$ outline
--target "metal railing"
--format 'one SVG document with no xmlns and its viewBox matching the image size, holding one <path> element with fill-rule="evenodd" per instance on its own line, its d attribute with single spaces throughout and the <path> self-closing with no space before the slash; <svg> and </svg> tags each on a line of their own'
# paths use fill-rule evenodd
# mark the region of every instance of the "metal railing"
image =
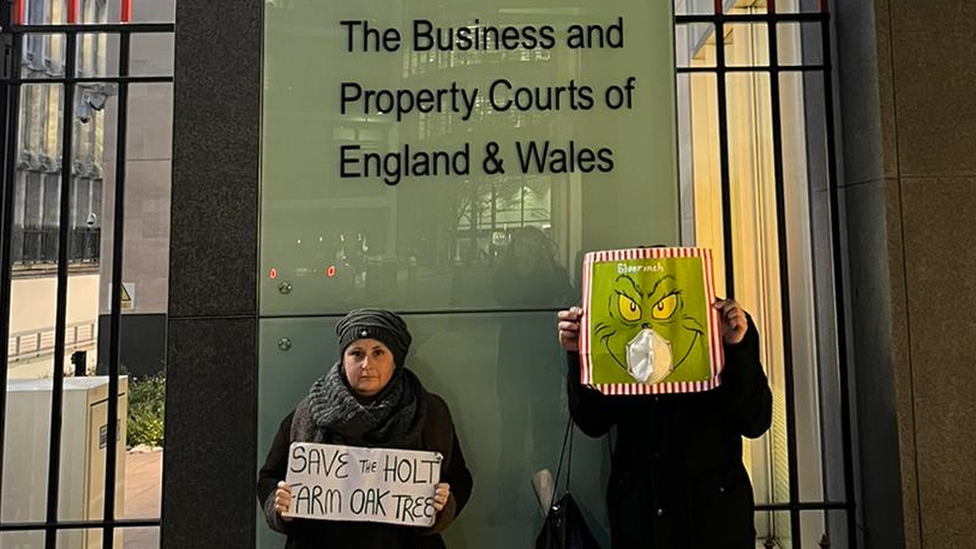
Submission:
<svg viewBox="0 0 976 549">
<path fill-rule="evenodd" d="M 15 265 L 27 266 L 38 265 L 52 265 L 57 263 L 58 255 L 59 231 L 58 227 L 14 227 L 12 233 L 12 258 Z M 101 251 L 101 228 L 71 228 L 68 234 L 68 263 L 74 265 L 98 265 Z"/>
<path fill-rule="evenodd" d="M 53 355 L 55 350 L 56 330 L 54 326 L 40 331 L 36 330 L 14 333 L 9 336 L 7 356 L 8 363 L 45 357 Z M 65 336 L 65 346 L 67 351 L 90 346 L 97 343 L 97 322 L 83 322 L 83 323 L 68 324 Z"/>
</svg>

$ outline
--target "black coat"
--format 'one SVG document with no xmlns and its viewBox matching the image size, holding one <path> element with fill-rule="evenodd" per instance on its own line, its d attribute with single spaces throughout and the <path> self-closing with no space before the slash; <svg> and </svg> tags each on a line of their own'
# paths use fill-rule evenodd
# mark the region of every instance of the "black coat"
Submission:
<svg viewBox="0 0 976 549">
<path fill-rule="evenodd" d="M 594 437 L 603 436 L 615 425 L 617 437 L 613 453 L 607 499 L 613 549 L 755 549 L 754 506 L 751 483 L 742 462 L 742 435 L 753 439 L 760 436 L 771 426 L 772 396 L 760 362 L 758 334 L 750 318 L 747 334 L 738 345 L 724 345 L 725 363 L 720 387 L 703 393 L 651 396 L 607 396 L 580 384 L 579 354 L 570 353 L 568 383 L 570 409 L 574 421 L 585 434 Z"/>
<path fill-rule="evenodd" d="M 469 499 L 474 483 L 466 465 L 447 405 L 439 396 L 428 393 L 427 414 L 423 429 L 423 449 L 440 452 L 443 456 L 440 481 L 451 484 L 451 496 L 446 507 L 438 515 L 434 527 L 420 528 L 374 523 L 296 519 L 286 522 L 275 514 L 268 500 L 273 499 L 277 483 L 285 479 L 294 412 L 282 421 L 260 473 L 257 488 L 257 496 L 270 526 L 288 536 L 285 549 L 371 549 L 375 548 L 404 549 L 446 549 L 439 532 L 446 528 L 461 511 Z M 325 433 L 325 443 L 339 442 L 331 439 L 329 433 Z"/>
</svg>

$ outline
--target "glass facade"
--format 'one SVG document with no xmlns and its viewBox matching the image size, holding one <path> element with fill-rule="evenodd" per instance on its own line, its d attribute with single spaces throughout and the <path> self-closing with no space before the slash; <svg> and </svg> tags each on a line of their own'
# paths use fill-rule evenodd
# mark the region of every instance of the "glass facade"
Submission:
<svg viewBox="0 0 976 549">
<path fill-rule="evenodd" d="M 545 308 L 567 302 L 561 295 L 554 303 L 542 290 L 527 299 L 500 298 L 492 290 L 492 275 L 515 255 L 550 262 L 574 276 L 583 251 L 599 247 L 678 242 L 670 9 L 643 2 L 615 1 L 598 6 L 514 8 L 480 2 L 323 5 L 312 2 L 287 2 L 266 8 L 261 244 L 261 315 L 336 314 L 365 303 L 410 311 Z M 385 169 L 407 150 L 407 156 L 434 151 L 467 152 L 464 163 L 436 176 L 405 176 L 394 185 L 374 161 L 378 154 Z M 439 98 L 429 112 L 385 112 L 383 93 L 436 93 Z M 402 43 L 398 51 L 361 51 L 364 29 L 339 23 L 368 18 L 371 32 L 399 30 Z M 449 50 L 427 51 L 426 21 L 446 40 L 461 27 L 482 39 L 477 48 L 451 44 Z M 606 87 L 625 87 L 632 77 L 629 106 L 612 109 L 605 105 Z M 569 48 L 569 28 L 573 25 L 594 26 L 592 47 Z M 541 38 L 533 49 L 519 46 L 493 31 L 534 36 L 551 29 L 551 48 Z M 498 143 L 505 173 L 487 174 L 483 160 L 491 143 Z M 556 148 L 569 152 L 576 169 L 551 165 Z M 527 151 L 530 146 L 553 148 L 541 169 Z M 584 148 L 610 158 L 586 168 Z M 622 33 L 623 46 L 610 47 L 612 32 Z M 515 250 L 519 234 L 526 240 L 524 250 Z M 414 100 L 398 94 L 397 104 Z"/>
<path fill-rule="evenodd" d="M 447 400 L 476 486 L 471 503 L 445 534 L 450 546 L 478 548 L 531 546 L 544 517 L 533 491 L 531 477 L 543 468 L 556 472 L 566 422 L 565 359 L 554 338 L 555 310 L 579 302 L 578 274 L 584 252 L 598 248 L 679 243 L 672 14 L 668 4 L 628 0 L 571 6 L 540 3 L 519 7 L 493 2 L 369 2 L 353 4 L 282 2 L 266 6 L 265 26 L 260 299 L 259 465 L 281 420 L 307 392 L 311 383 L 336 361 L 334 322 L 351 307 L 382 306 L 403 312 L 416 341 L 406 362 L 430 389 Z M 572 487 L 603 544 L 609 542 L 603 494 L 609 467 L 609 444 L 577 434 Z M 449 151 L 452 171 L 434 176 L 389 175 L 390 153 Z M 442 98 L 427 112 L 402 112 L 403 103 L 383 103 L 383 90 L 420 95 L 427 89 Z M 541 167 L 523 153 L 532 146 L 568 149 L 572 166 L 554 165 L 551 155 Z M 258 547 L 270 549 L 283 542 L 258 516 Z M 483 161 L 491 145 L 497 143 L 506 171 L 495 173 Z M 469 155 L 460 171 L 452 158 L 459 150 Z M 385 43 L 390 32 L 399 32 L 399 46 Z M 599 157 L 588 167 L 584 147 Z M 383 159 L 371 168 L 369 153 Z M 578 47 L 570 47 L 576 25 Z"/>
</svg>

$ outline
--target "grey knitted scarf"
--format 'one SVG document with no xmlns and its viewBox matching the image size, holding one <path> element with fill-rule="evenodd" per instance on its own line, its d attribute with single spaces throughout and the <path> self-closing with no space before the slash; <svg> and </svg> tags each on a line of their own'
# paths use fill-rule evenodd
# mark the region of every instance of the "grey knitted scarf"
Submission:
<svg viewBox="0 0 976 549">
<path fill-rule="evenodd" d="M 344 376 L 341 363 L 337 363 L 311 386 L 308 398 L 309 411 L 316 428 L 324 432 L 326 439 L 333 439 L 339 443 L 356 446 L 420 449 L 422 445 L 422 431 L 426 414 L 426 392 L 417 376 L 405 368 L 397 367 L 387 386 L 370 402 L 365 404 L 356 399 Z"/>
</svg>

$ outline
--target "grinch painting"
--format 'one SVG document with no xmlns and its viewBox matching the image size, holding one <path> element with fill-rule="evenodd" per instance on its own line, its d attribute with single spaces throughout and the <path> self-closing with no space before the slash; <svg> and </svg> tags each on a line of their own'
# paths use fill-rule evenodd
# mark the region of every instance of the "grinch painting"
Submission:
<svg viewBox="0 0 976 549">
<path fill-rule="evenodd" d="M 623 393 L 689 392 L 708 389 L 717 385 L 721 348 L 717 338 L 717 314 L 710 305 L 714 299 L 711 271 L 711 256 L 708 250 L 696 248 L 653 248 L 588 254 L 585 267 L 584 320 L 583 353 L 584 381 L 601 389 L 623 388 Z"/>
</svg>

